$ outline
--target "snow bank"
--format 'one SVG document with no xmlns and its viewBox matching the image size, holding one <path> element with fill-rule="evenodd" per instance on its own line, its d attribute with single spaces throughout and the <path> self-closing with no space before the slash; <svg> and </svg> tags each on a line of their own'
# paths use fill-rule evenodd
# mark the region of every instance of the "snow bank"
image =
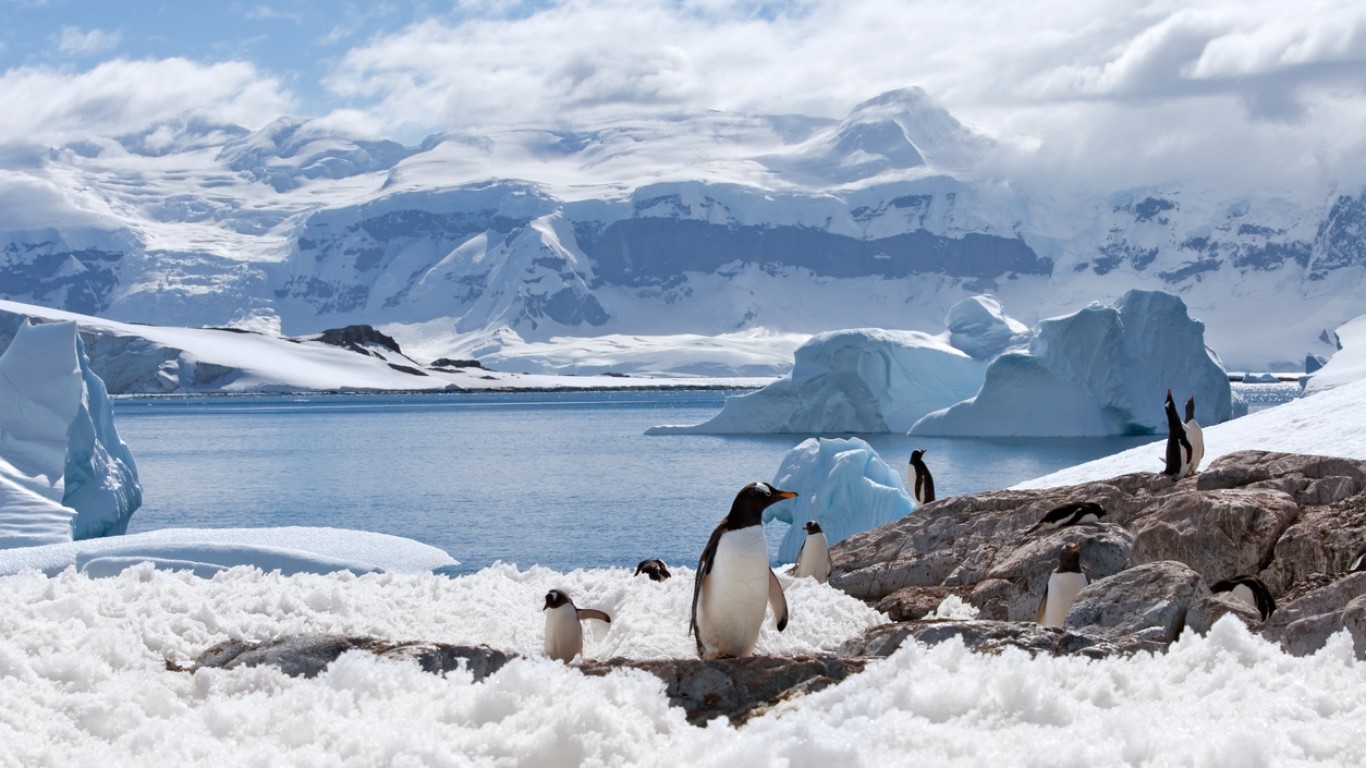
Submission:
<svg viewBox="0 0 1366 768">
<path fill-rule="evenodd" d="M 1123 295 L 1112 308 L 1094 304 L 1075 313 L 1042 322 L 1027 351 L 1005 353 L 989 364 L 981 390 L 971 399 L 926 416 L 915 424 L 910 433 L 920 435 L 1014 437 L 1081 437 L 1165 433 L 1162 405 L 1166 390 L 1171 389 L 1180 402 L 1193 395 L 1196 399 L 1198 421 L 1203 425 L 1218 424 L 1236 415 L 1227 373 L 1203 343 L 1204 324 L 1189 317 L 1183 300 L 1168 293 L 1132 290 Z"/>
<path fill-rule="evenodd" d="M 1308 380 L 1305 387 L 1306 392 L 1319 392 L 1353 382 L 1366 379 L 1366 316 L 1360 316 L 1342 325 L 1335 332 L 1340 349 L 1320 368 Z"/>
<path fill-rule="evenodd" d="M 773 482 L 776 487 L 797 492 L 799 497 L 765 509 L 764 520 L 789 523 L 790 527 L 779 547 L 778 558 L 781 562 L 793 562 L 805 539 L 804 524 L 812 519 L 819 522 L 831 546 L 853 534 L 899 519 L 913 510 L 913 502 L 906 490 L 900 473 L 886 464 L 869 444 L 860 439 L 809 438 L 793 448 L 783 459 Z"/>
<path fill-rule="evenodd" d="M 904 433 L 920 416 L 973 395 L 982 381 L 983 364 L 938 338 L 921 332 L 872 329 L 854 329 L 817 334 L 795 351 L 792 372 L 760 390 L 728 398 L 721 412 L 703 424 L 692 426 L 659 426 L 648 429 L 647 434 L 705 433 L 710 434 L 761 433 Z"/>
<path fill-rule="evenodd" d="M 142 499 L 134 458 L 113 424 L 112 407 L 102 381 L 91 371 L 74 321 L 33 325 L 25 321 L 0 359 L 0 549 L 39 545 L 122 533 Z"/>
<path fill-rule="evenodd" d="M 268 528 L 198 529 L 180 528 L 58 544 L 0 550 L 0 576 L 34 569 L 53 576 L 71 566 L 90 576 L 111 576 L 140 563 L 149 563 L 153 568 L 190 571 L 205 578 L 234 566 L 249 566 L 282 574 L 380 571 L 423 572 L 459 564 L 441 549 L 402 537 L 363 531 L 313 527 L 278 527 Z"/>
</svg>

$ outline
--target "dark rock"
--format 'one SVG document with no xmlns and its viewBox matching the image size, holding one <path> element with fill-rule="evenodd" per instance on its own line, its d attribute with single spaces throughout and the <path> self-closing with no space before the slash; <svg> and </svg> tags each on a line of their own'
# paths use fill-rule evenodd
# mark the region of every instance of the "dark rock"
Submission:
<svg viewBox="0 0 1366 768">
<path fill-rule="evenodd" d="M 461 369 L 470 368 L 483 369 L 483 365 L 478 360 L 472 359 L 454 359 L 442 357 L 432 362 L 429 367 L 440 368 L 457 368 Z"/>
<path fill-rule="evenodd" d="M 1159 650 L 1164 644 L 1133 638 L 1108 638 L 1075 630 L 1047 627 L 1031 622 L 977 620 L 936 620 L 892 623 L 871 628 L 860 637 L 849 640 L 839 648 L 840 655 L 856 657 L 886 657 L 897 651 L 909 638 L 929 646 L 956 639 L 973 652 L 999 653 L 1011 647 L 1034 654 L 1046 654 L 1056 656 L 1076 655 L 1099 658 L 1145 650 Z"/>
<path fill-rule="evenodd" d="M 935 611 L 945 598 L 952 594 L 965 599 L 971 590 L 960 587 L 918 587 L 912 586 L 903 588 L 881 599 L 875 606 L 877 610 L 885 614 L 893 621 L 908 621 L 921 619 Z"/>
<path fill-rule="evenodd" d="M 1173 642 L 1185 628 L 1188 609 L 1195 598 L 1211 594 L 1200 574 L 1182 563 L 1171 561 L 1163 561 L 1139 565 L 1091 584 L 1079 593 L 1068 614 L 1066 628 L 1073 631 L 1081 630 L 1109 638 L 1132 636 L 1164 643 Z"/>
<path fill-rule="evenodd" d="M 327 329 L 318 337 L 318 341 L 367 355 L 375 355 L 365 347 L 371 345 L 379 346 L 395 353 L 402 354 L 399 345 L 394 339 L 368 325 L 361 324 L 348 326 L 338 329 Z"/>
<path fill-rule="evenodd" d="M 477 682 L 499 670 L 513 656 L 485 646 L 457 646 L 435 643 L 393 643 L 376 639 L 313 634 L 286 637 L 260 642 L 230 641 L 213 646 L 202 653 L 191 669 L 204 667 L 230 669 L 263 665 L 275 666 L 288 675 L 310 678 L 320 673 L 343 653 L 350 650 L 363 650 L 377 655 L 413 659 L 427 672 L 442 673 L 462 667 L 471 672 Z"/>
</svg>

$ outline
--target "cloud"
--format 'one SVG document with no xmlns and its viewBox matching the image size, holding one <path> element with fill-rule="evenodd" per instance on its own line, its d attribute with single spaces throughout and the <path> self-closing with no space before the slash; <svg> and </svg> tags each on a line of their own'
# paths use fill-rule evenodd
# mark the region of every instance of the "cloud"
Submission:
<svg viewBox="0 0 1366 768">
<path fill-rule="evenodd" d="M 143 130 L 166 121 L 192 119 L 258 128 L 293 108 L 293 98 L 277 80 L 260 72 L 254 65 L 238 61 L 204 64 L 174 58 L 137 61 L 115 59 L 77 73 L 32 66 L 11 69 L 0 75 L 0 100 L 8 106 L 0 115 L 0 141 L 37 141 L 58 144 L 71 139 L 95 136 L 114 136 Z"/>
<path fill-rule="evenodd" d="M 56 42 L 59 52 L 79 56 L 88 56 L 102 53 L 117 47 L 122 35 L 117 31 L 112 32 L 99 29 L 83 31 L 75 27 L 65 26 L 61 30 Z"/>
</svg>

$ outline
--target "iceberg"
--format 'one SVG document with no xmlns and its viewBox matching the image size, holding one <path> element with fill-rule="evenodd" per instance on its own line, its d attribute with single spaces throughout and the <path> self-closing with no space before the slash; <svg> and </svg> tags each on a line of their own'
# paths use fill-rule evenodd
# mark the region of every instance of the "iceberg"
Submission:
<svg viewBox="0 0 1366 768">
<path fill-rule="evenodd" d="M 855 438 L 809 438 L 790 450 L 783 459 L 773 481 L 775 487 L 797 492 L 798 496 L 786 503 L 769 507 L 764 513 L 764 522 L 787 522 L 790 527 L 779 548 L 779 562 L 794 562 L 805 538 L 804 524 L 813 519 L 820 524 L 831 546 L 856 533 L 899 519 L 913 510 L 913 503 L 898 472 L 888 465 L 866 441 Z"/>
<path fill-rule="evenodd" d="M 74 321 L 34 325 L 24 322 L 0 359 L 0 549 L 56 543 L 123 533 L 132 514 L 142 502 L 133 454 L 119 436 L 113 422 L 112 405 L 103 383 L 91 370 Z"/>
<path fill-rule="evenodd" d="M 1169 388 L 1181 399 L 1195 396 L 1198 421 L 1205 426 L 1224 422 L 1237 414 L 1227 374 L 1215 355 L 1204 344 L 1204 323 L 1191 319 L 1181 298 L 1164 292 L 1130 290 L 1110 308 L 1095 303 L 1072 314 L 1043 321 L 1026 350 L 1006 352 L 989 363 L 981 389 L 973 398 L 925 416 L 909 430 L 914 435 L 957 436 L 1085 437 L 1153 434 L 1164 428 L 1162 403 Z"/>
<path fill-rule="evenodd" d="M 829 433 L 903 433 L 923 415 L 970 397 L 980 386 L 985 365 L 940 338 L 922 332 L 873 329 L 854 329 L 820 333 L 795 350 L 792 373 L 754 392 L 728 398 L 720 412 L 709 421 L 693 426 L 655 426 L 646 434 Z"/>
<path fill-rule="evenodd" d="M 978 360 L 988 360 L 1013 347 L 1020 346 L 1028 342 L 1032 335 L 1027 326 L 1005 314 L 999 301 L 993 295 L 983 294 L 962 300 L 950 308 L 945 320 L 951 345 Z"/>
</svg>

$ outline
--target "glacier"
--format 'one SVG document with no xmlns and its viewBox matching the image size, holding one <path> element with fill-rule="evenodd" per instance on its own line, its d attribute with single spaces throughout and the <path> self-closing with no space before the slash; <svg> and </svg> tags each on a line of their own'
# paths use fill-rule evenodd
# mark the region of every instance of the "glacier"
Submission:
<svg viewBox="0 0 1366 768">
<path fill-rule="evenodd" d="M 977 396 L 922 417 L 911 429 L 910 434 L 939 436 L 1074 437 L 1153 434 L 1164 428 L 1162 402 L 1168 388 L 1181 400 L 1195 396 L 1197 419 L 1202 425 L 1218 424 L 1242 413 L 1236 408 L 1228 377 L 1217 357 L 1204 344 L 1204 323 L 1191 319 L 1181 298 L 1164 292 L 1130 290 L 1110 307 L 1095 303 L 1069 315 L 1044 320 L 1026 350 L 1005 352 L 990 363 Z"/>
<path fill-rule="evenodd" d="M 119 534 L 142 501 L 134 455 L 119 436 L 113 420 L 113 408 L 102 381 L 92 373 L 74 321 L 34 325 L 24 321 L 0 359 L 0 549 L 40 545 Z"/>
<path fill-rule="evenodd" d="M 779 546 L 777 558 L 780 562 L 794 562 L 806 536 L 803 526 L 811 519 L 819 522 L 831 546 L 854 534 L 900 518 L 911 512 L 914 504 L 904 485 L 900 472 L 888 465 L 868 443 L 856 437 L 848 438 L 809 438 L 790 450 L 783 458 L 772 484 L 776 487 L 797 492 L 798 496 L 787 503 L 770 507 L 764 511 L 764 522 L 787 522 L 789 528 Z"/>
</svg>

